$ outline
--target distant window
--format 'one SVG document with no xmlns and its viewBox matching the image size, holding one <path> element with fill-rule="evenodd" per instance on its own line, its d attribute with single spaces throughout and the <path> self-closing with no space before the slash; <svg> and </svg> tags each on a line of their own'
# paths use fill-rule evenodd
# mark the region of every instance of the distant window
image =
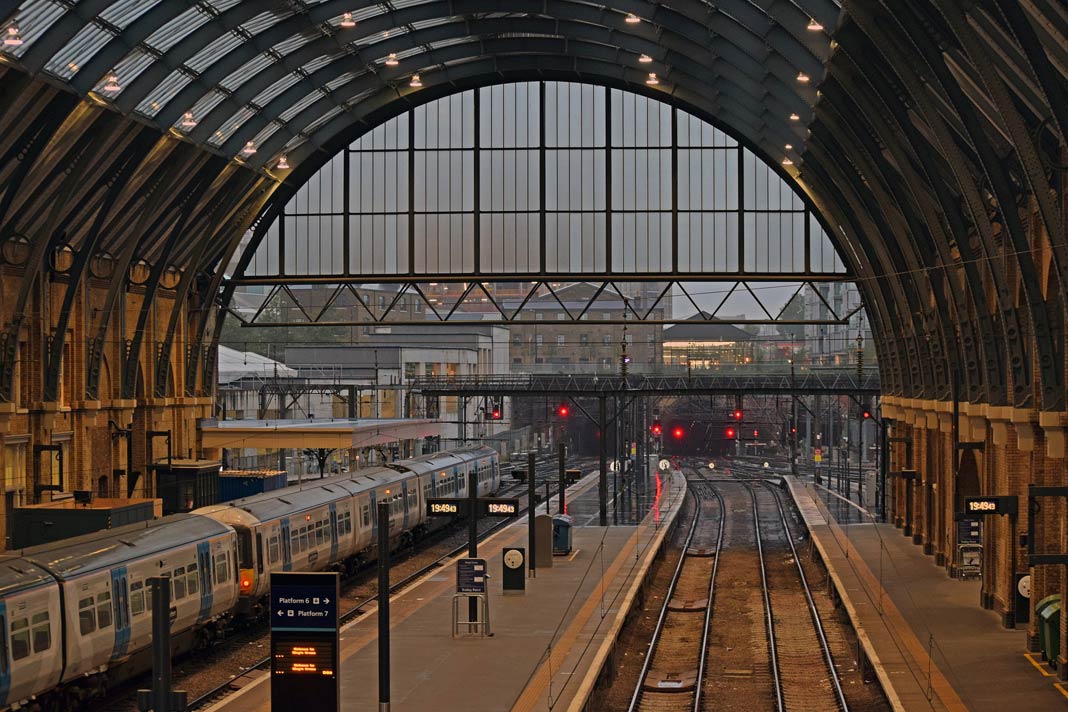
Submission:
<svg viewBox="0 0 1068 712">
<path fill-rule="evenodd" d="M 606 334 L 602 336 L 602 341 L 603 345 L 610 345 L 611 341 L 611 339 L 610 335 Z"/>
<path fill-rule="evenodd" d="M 11 634 L 12 660 L 19 660 L 27 657 L 30 653 L 30 637 L 29 624 L 27 618 L 22 618 L 11 623 Z"/>
<path fill-rule="evenodd" d="M 536 321 L 540 321 L 544 319 L 544 314 L 541 312 L 537 312 L 535 315 L 535 319 Z"/>
<path fill-rule="evenodd" d="M 268 543 L 268 555 L 269 563 L 276 563 L 279 559 L 279 540 L 277 535 L 276 535 L 269 538 Z"/>
<path fill-rule="evenodd" d="M 558 313 L 557 312 L 556 317 L 558 321 L 562 321 L 565 320 L 565 314 L 563 313 Z"/>
<path fill-rule="evenodd" d="M 603 312 L 602 315 L 602 320 L 611 320 L 612 316 L 611 312 Z"/>
<path fill-rule="evenodd" d="M 544 341 L 544 338 L 542 334 L 538 334 L 535 338 L 535 343 L 538 345 L 542 345 Z"/>
<path fill-rule="evenodd" d="M 51 642 L 49 612 L 41 612 L 33 615 L 31 622 L 31 629 L 34 653 L 39 653 L 45 651 L 50 648 Z"/>
<path fill-rule="evenodd" d="M 215 579 L 216 583 L 222 583 L 228 580 L 229 571 L 228 560 L 228 552 L 223 552 L 222 554 L 215 557 L 214 565 L 215 571 Z"/>
<path fill-rule="evenodd" d="M 557 334 L 556 342 L 558 346 L 562 346 L 565 345 L 566 341 L 565 336 L 562 334 L 558 335 Z"/>
<path fill-rule="evenodd" d="M 79 600 L 79 615 L 80 631 L 81 635 L 88 635 L 96 630 L 96 622 L 93 598 L 91 596 Z"/>
<path fill-rule="evenodd" d="M 588 345 L 589 343 L 589 334 L 587 333 L 582 333 L 580 336 L 580 344 L 584 345 Z"/>
<path fill-rule="evenodd" d="M 97 612 L 97 625 L 99 629 L 110 627 L 112 622 L 111 594 L 109 590 L 96 595 Z"/>
<path fill-rule="evenodd" d="M 522 338 L 520 334 L 517 333 L 513 335 L 512 340 L 513 345 L 521 345 L 522 341 Z"/>
</svg>

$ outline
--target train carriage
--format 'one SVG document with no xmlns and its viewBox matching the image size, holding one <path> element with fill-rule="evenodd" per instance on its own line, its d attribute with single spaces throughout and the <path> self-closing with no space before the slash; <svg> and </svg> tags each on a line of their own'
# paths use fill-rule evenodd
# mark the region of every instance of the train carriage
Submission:
<svg viewBox="0 0 1068 712">
<path fill-rule="evenodd" d="M 26 560 L 11 556 L 0 559 L 0 708 L 48 690 L 58 684 L 62 673 L 62 656 L 56 653 L 60 644 L 61 608 L 59 585 L 53 576 L 40 567 Z"/>
</svg>

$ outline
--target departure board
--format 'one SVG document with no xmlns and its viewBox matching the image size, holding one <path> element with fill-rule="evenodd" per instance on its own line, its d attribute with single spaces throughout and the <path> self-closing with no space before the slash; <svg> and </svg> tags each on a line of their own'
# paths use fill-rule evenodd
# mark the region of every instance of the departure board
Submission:
<svg viewBox="0 0 1068 712">
<path fill-rule="evenodd" d="M 290 712 L 314 699 L 316 711 L 323 710 L 335 712 L 339 709 L 338 690 L 339 641 L 338 634 L 338 575 L 334 573 L 306 573 L 276 572 L 271 574 L 270 608 L 271 628 L 271 712 Z"/>
</svg>

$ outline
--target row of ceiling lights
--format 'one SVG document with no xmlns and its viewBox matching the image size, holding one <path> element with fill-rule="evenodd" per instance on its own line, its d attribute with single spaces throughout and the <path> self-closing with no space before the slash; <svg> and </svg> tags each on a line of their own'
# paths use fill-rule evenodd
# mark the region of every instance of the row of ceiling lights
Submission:
<svg viewBox="0 0 1068 712">
<path fill-rule="evenodd" d="M 21 46 L 23 42 L 17 21 L 12 21 L 7 28 L 3 43 L 7 47 Z M 110 93 L 120 92 L 122 88 L 116 73 L 113 69 L 106 75 L 102 89 Z M 195 127 L 197 122 L 192 112 L 186 111 L 179 125 L 187 131 Z M 344 12 L 338 26 L 346 29 L 355 27 L 356 23 L 351 12 Z M 256 151 L 255 141 L 248 141 L 240 153 L 246 157 L 253 155 Z M 395 53 L 389 53 L 383 64 L 387 66 L 396 67 L 400 62 Z M 646 80 L 646 85 L 655 86 L 661 84 L 656 72 L 650 72 Z M 806 29 L 813 32 L 823 31 L 823 26 L 813 18 L 809 22 Z M 419 88 L 423 86 L 419 74 L 415 72 L 410 79 L 409 86 Z M 284 170 L 289 168 L 287 157 L 284 153 L 277 162 L 276 168 Z M 635 13 L 628 13 L 624 21 L 629 24 L 636 24 L 642 21 Z M 797 74 L 797 81 L 806 85 L 811 78 L 802 71 Z M 638 59 L 638 63 L 647 64 L 653 61 L 652 56 L 642 53 Z M 798 121 L 801 116 L 792 112 L 789 117 L 791 121 Z M 783 159 L 783 165 L 792 165 L 793 163 L 788 156 Z M 784 147 L 788 150 L 792 149 L 792 145 L 788 144 Z"/>
</svg>

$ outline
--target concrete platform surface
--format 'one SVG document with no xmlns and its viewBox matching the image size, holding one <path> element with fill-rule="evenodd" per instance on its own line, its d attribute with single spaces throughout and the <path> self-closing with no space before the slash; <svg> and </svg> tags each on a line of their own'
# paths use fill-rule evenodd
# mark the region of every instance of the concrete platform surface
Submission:
<svg viewBox="0 0 1068 712">
<path fill-rule="evenodd" d="M 979 603 L 980 583 L 952 579 L 893 525 L 877 523 L 840 524 L 823 501 L 825 495 L 810 483 L 787 477 L 787 483 L 810 530 L 813 541 L 825 561 L 866 652 L 895 710 L 972 710 L 976 712 L 1014 712 L 1018 710 L 1055 710 L 1068 708 L 1068 690 L 1051 675 L 1026 656 L 1026 630 L 1004 630 L 996 613 L 982 609 Z"/>
<path fill-rule="evenodd" d="M 453 638 L 451 634 L 452 601 L 456 577 L 455 560 L 394 597 L 391 603 L 392 710 L 462 710 L 466 712 L 577 708 L 588 695 L 638 586 L 681 504 L 686 484 L 682 474 L 663 477 L 661 491 L 639 526 L 576 527 L 573 538 L 574 550 L 569 557 L 555 557 L 552 569 L 538 569 L 536 578 L 528 578 L 526 594 L 505 596 L 502 592 L 502 547 L 526 545 L 527 529 L 524 517 L 479 545 L 479 556 L 487 559 L 490 572 L 490 619 L 493 638 Z M 372 610 L 343 628 L 341 636 L 341 709 L 348 712 L 378 709 L 377 614 Z M 259 712 L 270 708 L 268 675 L 208 708 L 213 712 Z M 575 505 L 596 494 L 596 489 L 576 487 Z"/>
</svg>

